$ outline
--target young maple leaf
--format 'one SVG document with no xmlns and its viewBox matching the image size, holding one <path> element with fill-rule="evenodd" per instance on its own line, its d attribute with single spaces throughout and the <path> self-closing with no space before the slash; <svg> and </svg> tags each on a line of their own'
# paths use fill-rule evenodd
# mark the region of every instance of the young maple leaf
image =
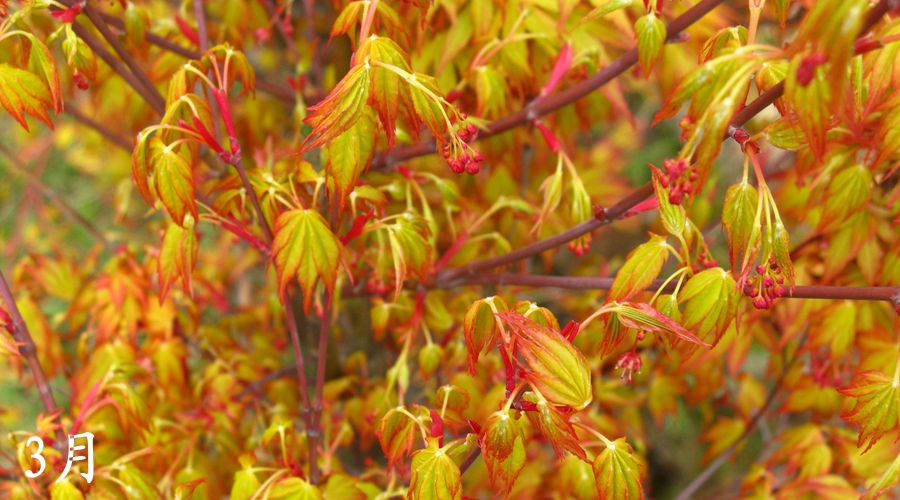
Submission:
<svg viewBox="0 0 900 500">
<path fill-rule="evenodd" d="M 565 450 L 582 460 L 587 461 L 587 456 L 579 441 L 568 415 L 562 413 L 554 407 L 531 393 L 526 393 L 522 400 L 535 404 L 536 411 L 526 411 L 525 413 L 536 430 L 549 441 L 559 459 L 565 458 Z"/>
<path fill-rule="evenodd" d="M 609 444 L 595 459 L 592 466 L 595 478 L 597 490 L 600 498 L 609 498 L 635 500 L 644 499 L 644 494 L 641 479 L 644 474 L 643 466 L 632 456 L 633 450 L 622 438 Z"/>
<path fill-rule="evenodd" d="M 468 362 L 468 370 L 470 374 L 474 374 L 476 364 L 480 355 L 487 349 L 492 348 L 496 343 L 500 333 L 494 314 L 494 310 L 500 313 L 509 311 L 509 306 L 499 295 L 475 301 L 469 308 L 464 318 L 464 333 Z"/>
<path fill-rule="evenodd" d="M 461 473 L 459 468 L 451 456 L 446 453 L 450 443 L 441 449 L 436 438 L 427 438 L 427 446 L 413 454 L 413 458 L 410 469 L 412 474 L 406 500 L 462 500 Z"/>
<path fill-rule="evenodd" d="M 388 469 L 405 456 L 409 454 L 412 448 L 418 429 L 415 421 L 406 413 L 393 408 L 382 417 L 376 433 L 385 455 L 388 459 Z"/>
<path fill-rule="evenodd" d="M 900 381 L 876 370 L 871 370 L 855 374 L 853 384 L 836 389 L 842 394 L 849 397 L 857 398 L 856 404 L 851 412 L 842 415 L 843 419 L 848 422 L 861 425 L 857 446 L 861 447 L 867 440 L 869 443 L 864 452 L 869 450 L 885 433 L 900 427 Z"/>
<path fill-rule="evenodd" d="M 311 149 L 325 144 L 336 138 L 355 124 L 366 106 L 369 99 L 371 68 L 367 62 L 353 67 L 324 100 L 308 109 L 309 114 L 304 121 L 314 128 L 300 146 L 299 153 L 303 153 Z"/>
<path fill-rule="evenodd" d="M 524 376 L 532 386 L 551 402 L 558 405 L 565 405 L 580 410 L 588 406 L 593 399 L 590 371 L 583 354 L 559 333 L 544 327 L 516 313 L 507 312 L 498 315 L 506 322 L 516 334 L 516 343 L 526 361 L 528 369 L 524 371 Z"/>
<path fill-rule="evenodd" d="M 314 287 L 320 277 L 328 290 L 333 290 L 336 281 L 342 246 L 339 239 L 331 231 L 326 222 L 319 213 L 313 210 L 296 209 L 283 213 L 276 221 L 272 253 L 278 277 L 280 297 L 284 297 L 288 284 L 296 277 L 303 291 L 304 308 L 307 313 L 312 302 Z"/>
<path fill-rule="evenodd" d="M 185 293 L 192 296 L 192 284 L 191 275 L 197 260 L 198 250 L 198 244 L 196 234 L 191 223 L 190 227 L 184 228 L 177 224 L 171 222 L 163 238 L 157 263 L 160 286 L 159 302 L 163 304 L 171 286 L 176 280 L 181 279 Z"/>
<path fill-rule="evenodd" d="M 504 410 L 493 413 L 485 422 L 479 441 L 484 461 L 488 469 L 491 484 L 494 488 L 499 480 L 503 486 L 502 494 L 506 499 L 525 463 L 524 430 L 520 422 L 515 416 L 515 410 Z"/>
</svg>

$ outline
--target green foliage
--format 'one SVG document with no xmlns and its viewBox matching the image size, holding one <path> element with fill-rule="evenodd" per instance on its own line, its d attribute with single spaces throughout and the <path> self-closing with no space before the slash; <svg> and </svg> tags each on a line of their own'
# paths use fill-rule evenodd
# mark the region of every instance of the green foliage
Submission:
<svg viewBox="0 0 900 500">
<path fill-rule="evenodd" d="M 14 2 L 0 0 L 0 166 L 7 180 L 0 188 L 0 428 L 0 497 L 18 499 L 232 498 L 253 499 L 671 498 L 727 491 L 743 498 L 878 498 L 892 495 L 900 479 L 900 340 L 900 248 L 897 170 L 900 160 L 900 23 L 892 0 L 817 1 L 441 0 Z M 67 434 L 93 433 L 92 470 L 78 460 L 58 483 L 66 464 Z M 708 475 L 707 463 L 732 465 Z"/>
</svg>

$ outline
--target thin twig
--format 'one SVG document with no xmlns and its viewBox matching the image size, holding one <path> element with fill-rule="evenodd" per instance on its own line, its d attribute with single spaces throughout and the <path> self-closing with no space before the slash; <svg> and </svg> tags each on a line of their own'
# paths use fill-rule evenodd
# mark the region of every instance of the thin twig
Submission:
<svg viewBox="0 0 900 500">
<path fill-rule="evenodd" d="M 161 104 L 157 102 L 152 93 L 145 88 L 136 76 L 132 73 L 116 58 L 105 48 L 101 42 L 97 39 L 83 26 L 76 21 L 72 25 L 74 31 L 91 49 L 93 53 L 105 62 L 139 94 L 151 107 L 160 116 L 164 115 L 165 111 L 165 105 L 164 100 Z"/>
<path fill-rule="evenodd" d="M 164 98 L 134 58 L 125 48 L 118 39 L 111 31 L 106 23 L 92 4 L 86 2 L 83 11 L 89 18 L 102 36 L 110 45 L 135 76 L 143 87 L 146 89 L 150 104 L 156 109 L 162 109 L 164 113 L 166 103 Z"/>
<path fill-rule="evenodd" d="M 443 288 L 473 285 L 522 286 L 532 287 L 589 290 L 610 290 L 615 278 L 609 277 L 587 277 L 511 274 L 482 274 L 473 276 L 467 276 L 447 284 Z M 891 302 L 900 291 L 900 287 L 808 285 L 809 286 L 795 286 L 792 293 L 787 294 L 780 298 L 881 301 Z M 670 282 L 666 284 L 664 280 L 656 280 L 645 290 L 655 292 L 662 287 L 664 293 L 672 293 L 676 287 L 676 283 Z M 749 285 L 744 291 L 749 292 Z"/>
<path fill-rule="evenodd" d="M 267 11 L 272 18 L 278 32 L 288 50 L 289 59 L 292 64 L 298 57 L 299 52 L 296 43 L 291 35 L 287 33 L 284 26 L 279 18 L 280 16 L 277 7 L 272 0 L 260 0 Z"/>
<path fill-rule="evenodd" d="M 47 415 L 57 421 L 58 425 L 55 432 L 57 449 L 63 449 L 67 444 L 66 435 L 62 428 L 62 424 L 59 420 L 60 409 L 56 405 L 51 387 L 41 366 L 37 354 L 36 347 L 25 322 L 20 312 L 7 282 L 0 270 L 0 297 L 6 305 L 12 319 L 12 325 L 7 326 L 15 341 L 19 344 L 18 351 L 26 360 L 33 377 Z"/>
<path fill-rule="evenodd" d="M 652 183 L 646 183 L 607 210 L 605 217 L 588 220 L 564 232 L 539 241 L 505 254 L 474 262 L 462 267 L 446 270 L 438 274 L 435 279 L 439 286 L 463 275 L 472 275 L 496 267 L 501 267 L 563 245 L 610 223 L 623 213 L 653 194 Z M 736 113 L 730 122 L 729 131 L 740 128 L 756 114 L 779 98 L 783 93 L 784 86 L 780 84 L 774 86 Z M 668 32 L 670 37 L 674 34 L 673 29 L 682 30 L 697 20 L 696 11 L 702 4 L 707 9 L 714 7 L 717 2 L 699 2 L 686 13 L 670 23 Z M 859 35 L 864 35 L 888 10 L 888 0 L 881 0 L 868 14 Z M 559 96 L 572 89 L 555 94 L 543 100 L 538 104 L 546 106 L 548 102 L 558 103 L 560 107 L 571 102 Z M 494 123 L 513 124 L 513 118 L 524 113 L 520 112 Z M 590 92 L 586 89 L 584 94 L 576 93 L 573 101 Z M 627 56 L 630 52 L 620 57 L 618 61 Z M 690 14 L 690 24 L 685 18 Z M 601 75 L 602 71 L 593 76 Z M 401 150 L 395 150 L 393 154 Z"/>
<path fill-rule="evenodd" d="M 81 227 L 93 238 L 98 242 L 102 244 L 107 251 L 112 252 L 115 250 L 115 246 L 87 219 L 72 207 L 51 188 L 42 182 L 40 178 L 28 169 L 22 161 L 11 151 L 4 146 L 0 144 L 0 153 L 7 159 L 12 170 L 23 177 L 28 184 L 38 189 L 47 200 L 52 204 L 65 216 Z"/>
<path fill-rule="evenodd" d="M 134 148 L 132 142 L 91 118 L 68 102 L 64 111 L 80 122 L 92 128 L 108 140 L 130 153 Z"/>
<path fill-rule="evenodd" d="M 320 473 L 317 462 L 318 458 L 318 445 L 322 435 L 321 419 L 323 408 L 323 392 L 329 335 L 331 322 L 332 295 L 326 291 L 323 301 L 317 360 L 316 385 L 315 389 L 313 407 L 312 428 L 308 433 L 310 460 L 310 481 L 314 484 L 318 484 Z"/>
<path fill-rule="evenodd" d="M 198 26 L 198 35 L 200 48 L 202 53 L 206 53 L 209 48 L 209 40 L 203 0 L 194 0 L 194 11 Z"/>
<path fill-rule="evenodd" d="M 590 94 L 629 70 L 638 62 L 637 48 L 633 47 L 589 78 L 564 90 L 550 95 L 488 125 L 487 130 L 479 132 L 476 140 L 484 139 L 529 123 L 538 118 L 570 104 Z M 435 153 L 435 145 L 433 139 L 413 146 L 394 149 L 389 153 L 377 154 L 370 168 L 377 169 L 389 168 L 397 163 L 417 157 Z M 667 40 L 674 40 L 681 36 L 681 32 L 696 22 L 725 0 L 702 0 L 680 16 L 667 25 Z"/>
<path fill-rule="evenodd" d="M 468 469 L 475 461 L 481 454 L 481 447 L 477 446 L 466 458 L 460 466 L 460 475 L 464 474 Z"/>
<path fill-rule="evenodd" d="M 199 60 L 202 56 L 202 54 L 148 31 L 145 35 L 146 41 L 163 49 L 174 53 L 191 60 Z M 268 81 L 260 79 L 256 83 L 257 89 L 293 106 L 296 104 L 296 98 L 292 89 L 286 86 L 278 85 Z M 101 11 L 100 16 L 108 25 L 122 31 L 125 31 L 125 22 L 119 18 Z M 74 0 L 61 0 L 61 3 L 69 7 L 74 3 Z"/>
<path fill-rule="evenodd" d="M 687 500 L 694 498 L 695 494 L 733 454 L 741 443 L 753 433 L 762 417 L 774 401 L 776 396 L 783 386 L 784 381 L 790 369 L 800 356 L 794 356 L 788 364 L 783 369 L 779 378 L 768 394 L 762 406 L 758 409 L 747 423 L 743 431 L 737 440 L 712 461 L 676 498 L 676 500 Z M 800 341 L 801 346 L 805 341 L 805 335 Z"/>
</svg>

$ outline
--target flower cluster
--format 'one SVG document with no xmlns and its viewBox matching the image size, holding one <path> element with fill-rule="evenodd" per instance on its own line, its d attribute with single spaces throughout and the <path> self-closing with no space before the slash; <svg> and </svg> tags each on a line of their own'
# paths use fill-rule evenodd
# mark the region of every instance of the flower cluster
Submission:
<svg viewBox="0 0 900 500">
<path fill-rule="evenodd" d="M 621 355 L 617 360 L 616 369 L 621 368 L 623 369 L 621 377 L 623 379 L 627 378 L 630 383 L 632 380 L 632 376 L 634 372 L 640 373 L 642 362 L 640 355 L 633 351 L 629 351 Z"/>
<path fill-rule="evenodd" d="M 796 76 L 798 84 L 803 87 L 808 86 L 814 78 L 816 69 L 821 65 L 827 62 L 828 58 L 824 53 L 816 53 L 805 56 L 798 67 Z"/>
<path fill-rule="evenodd" d="M 467 143 L 474 140 L 477 135 L 477 128 L 471 123 L 467 124 L 463 123 L 461 128 L 456 132 L 450 142 L 444 145 L 442 152 L 443 156 L 448 163 L 452 171 L 457 174 L 465 172 L 474 175 L 480 171 L 480 165 L 483 160 L 483 156 L 481 152 L 473 150 Z"/>
<path fill-rule="evenodd" d="M 696 166 L 690 165 L 687 160 L 678 158 L 674 160 L 670 159 L 665 160 L 664 165 L 665 173 L 662 174 L 660 179 L 662 186 L 668 189 L 669 193 L 669 202 L 674 205 L 680 205 L 683 201 L 685 195 L 691 193 L 694 188 L 694 183 L 698 178 Z"/>
<path fill-rule="evenodd" d="M 756 274 L 753 279 L 753 283 L 749 292 L 750 297 L 754 298 L 753 305 L 758 309 L 770 309 L 775 299 L 785 294 L 784 279 L 781 275 L 781 271 L 774 258 L 769 257 L 766 266 L 761 264 L 756 266 Z"/>
<path fill-rule="evenodd" d="M 705 242 L 701 242 L 700 249 L 697 256 L 697 261 L 699 262 L 700 266 L 693 265 L 693 270 L 696 274 L 701 271 L 700 265 L 704 269 L 709 269 L 717 266 L 718 264 L 717 260 L 713 258 L 709 249 Z"/>
</svg>

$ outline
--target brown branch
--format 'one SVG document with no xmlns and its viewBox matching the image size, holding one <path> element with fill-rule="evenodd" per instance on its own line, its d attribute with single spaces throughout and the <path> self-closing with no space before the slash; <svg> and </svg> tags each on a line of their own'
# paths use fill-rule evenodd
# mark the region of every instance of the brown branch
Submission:
<svg viewBox="0 0 900 500">
<path fill-rule="evenodd" d="M 132 142 L 113 131 L 104 125 L 89 117 L 81 111 L 68 103 L 64 111 L 80 122 L 92 128 L 108 140 L 118 146 L 130 153 L 133 149 Z"/>
<path fill-rule="evenodd" d="M 762 406 L 758 409 L 747 423 L 744 430 L 735 443 L 730 446 L 718 456 L 677 496 L 675 500 L 687 500 L 694 498 L 695 494 L 730 457 L 736 451 L 738 446 L 753 433 L 762 417 L 774 401 L 783 386 L 784 381 L 790 369 L 800 356 L 794 356 L 783 369 L 779 378 L 768 394 Z M 804 345 L 806 338 L 805 334 L 800 341 L 800 346 Z"/>
<path fill-rule="evenodd" d="M 605 211 L 605 216 L 601 218 L 592 218 L 556 235 L 538 241 L 502 255 L 473 262 L 464 266 L 443 271 L 437 274 L 435 280 L 439 288 L 443 286 L 457 278 L 466 275 L 473 275 L 492 268 L 501 267 L 563 245 L 612 222 L 625 212 L 653 194 L 653 187 L 651 183 L 647 183 L 636 190 Z"/>
<path fill-rule="evenodd" d="M 57 449 L 64 449 L 67 444 L 66 435 L 62 428 L 62 424 L 58 417 L 61 411 L 57 406 L 49 383 L 38 359 L 36 347 L 25 322 L 20 312 L 7 282 L 0 270 L 0 297 L 6 305 L 12 319 L 12 324 L 7 326 L 15 341 L 19 344 L 18 349 L 19 354 L 25 358 L 33 377 L 44 407 L 48 415 L 53 417 L 59 425 L 55 433 Z"/>
<path fill-rule="evenodd" d="M 192 60 L 199 60 L 202 56 L 202 54 L 191 49 L 180 45 L 159 35 L 148 32 L 144 35 L 146 41 L 163 49 Z M 256 81 L 256 88 L 261 91 L 270 95 L 277 99 L 293 106 L 296 104 L 296 98 L 292 89 L 286 86 L 278 85 L 262 79 Z M 110 26 L 123 31 L 125 30 L 125 23 L 122 19 L 103 12 L 99 12 L 100 18 Z M 71 6 L 73 0 L 64 0 L 61 3 Z"/>
<path fill-rule="evenodd" d="M 487 126 L 487 130 L 479 132 L 476 140 L 484 139 L 532 122 L 535 119 L 557 110 L 585 97 L 626 72 L 638 62 L 637 46 L 633 48 L 587 79 L 562 91 L 550 95 L 537 102 L 533 102 L 519 111 L 493 122 Z M 412 146 L 394 149 L 390 152 L 376 155 L 371 168 L 376 169 L 389 168 L 399 162 L 435 153 L 435 144 L 432 139 Z M 725 0 L 702 0 L 667 25 L 667 41 L 677 40 L 683 31 L 696 22 Z"/>
<path fill-rule="evenodd" d="M 150 105 L 157 111 L 162 110 L 164 115 L 165 105 L 166 103 L 164 98 L 134 58 L 125 48 L 118 39 L 112 32 L 97 10 L 90 3 L 86 3 L 84 7 L 83 12 L 87 15 L 101 35 L 110 45 L 135 76 L 140 83 L 146 90 Z"/>
<path fill-rule="evenodd" d="M 204 7 L 204 0 L 194 0 L 194 11 L 198 26 L 198 35 L 201 52 L 205 53 L 209 48 L 209 40 Z"/>
<path fill-rule="evenodd" d="M 323 393 L 328 343 L 331 323 L 332 295 L 326 292 L 323 300 L 322 315 L 320 328 L 317 364 L 316 384 L 313 404 L 312 429 L 308 431 L 310 462 L 310 480 L 312 484 L 318 484 L 320 477 L 320 473 L 317 462 L 318 458 L 318 446 L 322 436 L 321 418 L 323 409 Z"/>
<path fill-rule="evenodd" d="M 609 290 L 614 280 L 612 277 L 584 277 L 510 274 L 482 274 L 460 278 L 441 287 L 446 288 L 474 285 L 521 286 L 531 287 L 588 290 Z M 900 292 L 900 286 L 886 287 L 810 285 L 806 286 L 795 286 L 792 293 L 786 294 L 781 298 L 881 301 L 895 303 Z M 655 292 L 663 286 L 665 280 L 656 280 L 645 290 Z M 663 289 L 663 293 L 673 293 L 677 283 L 669 282 Z M 749 293 L 749 286 L 744 290 Z"/>
<path fill-rule="evenodd" d="M 287 325 L 296 361 L 297 374 L 300 387 L 301 399 L 303 406 L 304 423 L 309 437 L 310 469 L 310 477 L 319 477 L 317 458 L 317 443 L 313 442 L 313 433 L 318 423 L 311 414 L 309 391 L 305 368 L 305 361 L 290 294 L 286 292 L 284 302 Z M 273 234 L 269 227 L 254 190 L 246 174 L 238 149 L 237 156 L 233 155 L 226 160 L 237 170 L 247 193 L 253 205 L 260 224 L 263 228 L 266 243 L 271 247 L 273 240 Z M 237 138 L 230 137 L 232 145 L 237 144 Z M 316 393 L 316 397 L 321 399 L 321 390 Z"/>
<path fill-rule="evenodd" d="M 291 35 L 287 33 L 280 19 L 280 15 L 276 6 L 272 0 L 260 0 L 263 5 L 266 9 L 270 16 L 272 16 L 274 24 L 288 51 L 291 62 L 295 62 L 298 57 L 299 52 L 296 43 Z"/>
<path fill-rule="evenodd" d="M 108 65 L 136 91 L 151 107 L 160 116 L 164 115 L 165 111 L 165 106 L 164 101 L 160 105 L 155 99 L 152 93 L 148 91 L 135 75 L 128 70 L 125 66 L 106 49 L 100 41 L 96 38 L 83 26 L 76 21 L 72 23 L 73 30 L 91 49 L 95 55 L 101 59 Z"/>
<path fill-rule="evenodd" d="M 456 278 L 465 275 L 471 275 L 496 267 L 501 267 L 563 245 L 611 222 L 620 215 L 653 194 L 652 183 L 646 183 L 607 210 L 605 217 L 588 220 L 564 232 L 502 255 L 474 262 L 462 267 L 446 270 L 438 274 L 435 279 L 438 286 L 442 286 Z M 743 125 L 763 109 L 782 96 L 785 87 L 781 83 L 769 89 L 734 115 L 728 128 L 729 132 L 726 138 L 735 130 Z M 698 19 L 698 9 L 702 4 L 709 10 L 718 3 L 709 1 L 700 3 L 669 24 L 669 39 L 676 33 L 674 29 L 682 30 Z M 889 0 L 882 0 L 870 10 L 860 31 L 860 36 L 864 35 L 889 9 Z M 569 103 L 559 96 L 572 89 L 555 94 L 541 101 L 545 106 L 547 102 L 560 103 L 559 108 Z M 508 117 L 494 123 L 512 123 L 512 119 Z M 683 18 L 689 17 L 690 23 Z M 604 72 L 601 70 L 595 77 Z M 519 112 L 513 117 L 523 114 Z M 627 57 L 628 53 L 619 58 Z"/>
<path fill-rule="evenodd" d="M 41 179 L 25 166 L 25 164 L 11 151 L 4 146 L 0 144 L 0 154 L 7 158 L 12 170 L 24 178 L 28 184 L 38 189 L 47 200 L 58 209 L 61 213 L 86 231 L 90 236 L 103 245 L 106 250 L 113 253 L 116 247 L 88 220 L 72 207 L 51 188 L 45 184 Z"/>
</svg>

